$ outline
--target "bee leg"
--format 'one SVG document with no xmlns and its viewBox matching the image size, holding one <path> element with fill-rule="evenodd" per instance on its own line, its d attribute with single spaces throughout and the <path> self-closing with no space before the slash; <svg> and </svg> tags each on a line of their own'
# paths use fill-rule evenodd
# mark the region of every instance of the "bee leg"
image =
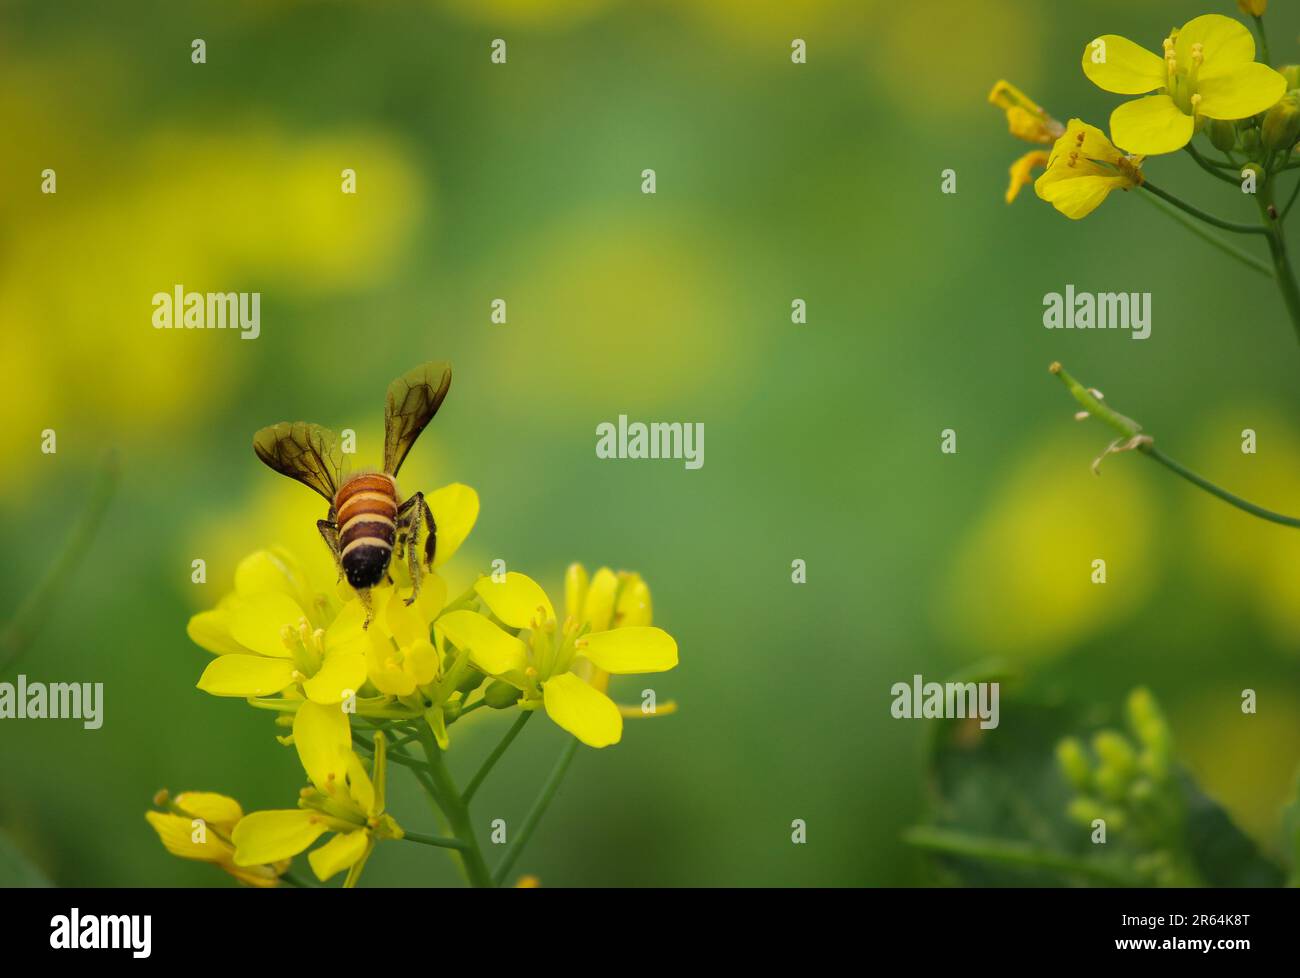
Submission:
<svg viewBox="0 0 1300 978">
<path fill-rule="evenodd" d="M 405 601 L 408 606 L 414 603 L 420 592 L 422 581 L 422 571 L 419 558 L 419 542 L 423 518 L 428 509 L 421 492 L 417 492 L 405 503 L 409 508 L 405 536 L 406 545 L 405 554 L 412 583 L 412 595 Z"/>
<path fill-rule="evenodd" d="M 370 588 L 356 588 L 355 592 L 362 605 L 365 612 L 365 617 L 363 623 L 363 630 L 368 630 L 369 625 L 373 619 L 373 606 L 370 597 Z"/>
<path fill-rule="evenodd" d="M 436 548 L 437 527 L 433 515 L 424 498 L 422 493 L 417 493 L 424 520 L 427 525 L 428 535 L 425 544 L 424 562 L 426 570 L 432 571 Z"/>
<path fill-rule="evenodd" d="M 336 523 L 329 519 L 317 520 L 318 530 L 329 548 L 335 560 L 338 571 L 338 580 L 342 580 L 343 574 L 343 569 L 341 561 L 341 552 L 339 536 L 339 529 Z"/>
</svg>

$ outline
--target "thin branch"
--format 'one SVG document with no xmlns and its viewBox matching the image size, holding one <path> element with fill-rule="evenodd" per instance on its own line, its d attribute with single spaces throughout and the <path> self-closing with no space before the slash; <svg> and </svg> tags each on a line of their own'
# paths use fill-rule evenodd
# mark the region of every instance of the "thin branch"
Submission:
<svg viewBox="0 0 1300 978">
<path fill-rule="evenodd" d="M 1088 414 L 1104 422 L 1122 437 L 1106 451 L 1136 450 L 1160 463 L 1191 483 L 1229 504 L 1259 518 L 1282 525 L 1300 528 L 1300 519 L 1271 511 L 1248 501 L 1220 487 L 1155 449 L 1151 436 L 1144 434 L 1140 424 L 1116 412 L 1103 403 L 1094 392 L 1084 387 L 1061 367 L 1060 362 L 1054 362 L 1048 369 L 1060 378 L 1075 399 Z"/>
<path fill-rule="evenodd" d="M 538 823 L 553 799 L 575 753 L 579 742 L 576 738 L 571 737 L 563 749 L 543 786 L 539 795 L 516 836 L 493 875 L 493 881 L 496 886 L 501 886 L 514 864 L 522 853 Z"/>
<path fill-rule="evenodd" d="M 1248 253 L 1227 240 L 1220 237 L 1184 213 L 1174 208 L 1155 195 L 1138 195 L 1143 199 L 1172 219 L 1178 222 L 1206 242 L 1255 271 L 1271 279 L 1275 278 L 1273 271 L 1267 262 Z"/>
<path fill-rule="evenodd" d="M 462 797 L 464 804 L 468 805 L 475 794 L 495 764 L 508 748 L 535 711 L 528 710 L 522 712 L 497 746 L 489 755 L 464 790 Z"/>
<path fill-rule="evenodd" d="M 1242 234 L 1254 234 L 1267 235 L 1269 230 L 1257 225 L 1232 222 L 1218 218 L 1182 200 L 1176 196 L 1154 185 L 1150 181 L 1144 180 L 1139 187 L 1153 194 L 1196 218 L 1220 229 Z"/>
</svg>

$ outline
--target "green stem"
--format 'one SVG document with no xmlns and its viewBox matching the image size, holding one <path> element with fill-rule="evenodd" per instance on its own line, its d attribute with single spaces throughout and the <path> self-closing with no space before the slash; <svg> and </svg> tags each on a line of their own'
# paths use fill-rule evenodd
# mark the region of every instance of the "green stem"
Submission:
<svg viewBox="0 0 1300 978">
<path fill-rule="evenodd" d="M 97 534 L 118 482 L 119 472 L 116 453 L 111 451 L 105 457 L 89 494 L 89 501 L 80 516 L 62 552 L 20 604 L 9 622 L 0 633 L 0 675 L 17 663 L 36 635 L 42 623 L 48 619 L 50 607 L 59 593 L 67 588 L 72 571 L 83 557 Z"/>
<path fill-rule="evenodd" d="M 1273 198 L 1272 178 L 1265 182 L 1263 192 L 1257 197 L 1263 223 L 1262 229 L 1266 235 L 1274 265 L 1274 274 L 1298 339 L 1300 339 L 1300 290 L 1288 255 L 1284 229 Z"/>
<path fill-rule="evenodd" d="M 1028 868 L 1040 868 L 1079 876 L 1116 886 L 1140 886 L 1141 880 L 1121 870 L 1102 865 L 1092 860 L 1078 858 L 1042 849 L 1020 842 L 973 836 L 955 831 L 926 827 L 917 827 L 905 832 L 903 839 L 909 844 L 929 851 Z"/>
<path fill-rule="evenodd" d="M 1286 205 L 1281 212 L 1281 220 L 1285 220 L 1300 194 L 1300 180 L 1298 180 Z"/>
<path fill-rule="evenodd" d="M 1271 511 L 1248 501 L 1212 483 L 1161 452 L 1152 445 L 1145 445 L 1140 450 L 1191 483 L 1231 505 L 1259 518 L 1282 525 L 1300 528 L 1300 519 Z"/>
<path fill-rule="evenodd" d="M 1260 45 L 1262 57 L 1262 63 L 1272 67 L 1268 41 L 1263 20 L 1261 16 L 1257 15 L 1252 15 L 1260 40 Z"/>
<path fill-rule="evenodd" d="M 494 881 L 497 886 L 501 885 L 522 853 L 538 823 L 553 799 L 576 751 L 579 742 L 575 737 L 570 739 L 561 752 L 533 806 L 494 874 Z"/>
<path fill-rule="evenodd" d="M 1265 261 L 1239 248 L 1231 242 L 1220 237 L 1185 214 L 1175 209 L 1153 194 L 1138 195 L 1166 215 L 1179 223 L 1206 242 L 1255 271 L 1272 279 L 1274 275 L 1272 267 Z"/>
<path fill-rule="evenodd" d="M 457 838 L 427 835 L 408 831 L 404 831 L 402 839 L 428 846 L 461 850 L 466 848 L 466 844 Z"/>
<path fill-rule="evenodd" d="M 1256 517 L 1283 525 L 1300 528 L 1300 519 L 1271 511 L 1248 501 L 1218 486 L 1165 455 L 1153 446 L 1149 435 L 1131 447 L 1158 462 L 1188 481 L 1223 501 Z M 1053 363 L 1048 369 L 1060 378 L 1077 402 L 1091 415 L 1109 426 L 1123 438 L 1132 441 L 1142 436 L 1142 426 L 1135 421 L 1116 412 L 1103 403 L 1091 390 L 1085 388 L 1057 363 Z"/>
<path fill-rule="evenodd" d="M 464 845 L 457 853 L 468 881 L 473 887 L 490 887 L 494 885 L 492 878 L 477 842 L 468 810 L 443 759 L 442 752 L 433 738 L 432 731 L 426 727 L 421 732 L 421 742 L 428 760 L 428 771 L 439 796 L 442 800 L 442 806 L 452 832 Z"/>
<path fill-rule="evenodd" d="M 514 740 L 535 711 L 528 710 L 522 712 L 497 746 L 488 756 L 467 786 L 461 798 L 467 806 L 495 764 Z"/>
<path fill-rule="evenodd" d="M 1269 233 L 1266 228 L 1254 225 L 1231 222 L 1216 217 L 1182 200 L 1176 196 L 1154 185 L 1149 181 L 1144 181 L 1140 187 L 1202 221 L 1218 228 L 1236 233 L 1265 235 Z"/>
<path fill-rule="evenodd" d="M 1201 168 L 1216 178 L 1230 184 L 1239 189 L 1240 185 L 1237 180 L 1224 174 L 1219 167 L 1201 155 L 1190 142 L 1184 147 L 1189 154 Z"/>
</svg>

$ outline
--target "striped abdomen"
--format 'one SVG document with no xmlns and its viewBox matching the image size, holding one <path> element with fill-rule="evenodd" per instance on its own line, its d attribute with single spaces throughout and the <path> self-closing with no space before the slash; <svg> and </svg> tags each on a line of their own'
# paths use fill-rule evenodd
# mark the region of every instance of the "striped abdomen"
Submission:
<svg viewBox="0 0 1300 978">
<path fill-rule="evenodd" d="M 391 477 L 381 473 L 370 473 L 353 477 L 339 489 L 335 497 L 335 508 L 342 567 L 350 585 L 355 588 L 368 588 L 379 584 L 387 572 L 396 536 L 398 505 L 395 486 Z"/>
</svg>

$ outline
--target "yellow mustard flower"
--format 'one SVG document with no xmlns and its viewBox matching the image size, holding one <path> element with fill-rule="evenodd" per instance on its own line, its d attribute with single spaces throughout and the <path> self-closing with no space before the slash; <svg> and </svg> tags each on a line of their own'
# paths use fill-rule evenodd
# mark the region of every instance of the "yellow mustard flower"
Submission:
<svg viewBox="0 0 1300 978">
<path fill-rule="evenodd" d="M 315 787 L 304 789 L 297 809 L 257 811 L 244 816 L 233 829 L 235 866 L 247 866 L 290 859 L 308 848 L 325 833 L 335 833 L 331 839 L 307 855 L 314 874 L 323 882 L 346 869 L 351 871 L 345 885 L 353 885 L 378 840 L 403 838 L 403 830 L 386 811 L 386 744 L 383 732 L 376 732 L 373 778 L 368 776 L 360 759 L 349 747 L 340 750 L 309 774 Z M 336 775 L 341 763 L 346 775 L 340 778 Z"/>
<path fill-rule="evenodd" d="M 526 633 L 527 642 L 505 630 L 484 615 L 468 610 L 455 610 L 440 617 L 434 629 L 459 649 L 466 650 L 476 669 L 509 683 L 522 691 L 521 708 L 544 708 L 551 720 L 589 746 L 600 748 L 620 741 L 624 717 L 616 704 L 583 675 L 593 668 L 611 674 L 655 673 L 676 667 L 678 659 L 676 640 L 659 628 L 640 625 L 623 625 L 597 631 L 569 616 L 558 629 L 553 605 L 540 585 L 522 573 L 510 572 L 499 581 L 484 577 L 474 587 L 494 617 L 510 629 Z"/>
<path fill-rule="evenodd" d="M 1118 94 L 1147 96 L 1120 105 L 1111 115 L 1110 130 L 1116 144 L 1131 153 L 1150 155 L 1175 152 L 1189 143 L 1200 119 L 1238 120 L 1263 112 L 1276 103 L 1286 91 L 1285 78 L 1268 66 L 1255 61 L 1255 41 L 1249 30 L 1237 20 L 1214 13 L 1194 18 L 1163 41 L 1163 58 L 1118 35 L 1102 35 L 1086 45 L 1082 58 L 1083 72 L 1101 89 Z"/>
<path fill-rule="evenodd" d="M 989 93 L 988 101 L 1005 112 L 1010 134 L 1028 142 L 1049 145 L 1065 134 L 1065 127 L 1015 86 L 1004 80 L 999 80 Z M 1045 150 L 1031 150 L 1014 161 L 1010 168 L 1010 181 L 1005 197 L 1008 204 L 1013 202 L 1022 188 L 1031 182 L 1033 169 L 1046 167 L 1049 155 Z"/>
<path fill-rule="evenodd" d="M 1077 220 L 1091 213 L 1115 189 L 1127 190 L 1142 184 L 1141 159 L 1122 154 L 1100 130 L 1077 119 L 1071 119 L 1065 134 L 1057 141 L 1051 153 L 1046 172 L 1036 180 L 1035 189 L 1038 196 L 1049 202 L 1062 214 Z"/>
<path fill-rule="evenodd" d="M 643 627 L 652 625 L 652 601 L 648 586 L 638 573 L 622 571 L 616 573 L 607 567 L 600 568 L 590 577 L 582 563 L 574 563 L 565 571 L 565 617 L 594 632 L 621 627 Z M 607 692 L 610 674 L 585 658 L 576 662 L 574 671 L 601 692 Z M 624 718 L 641 718 L 671 715 L 678 708 L 673 700 L 655 704 L 654 711 L 648 712 L 639 705 L 617 705 Z"/>
<path fill-rule="evenodd" d="M 234 860 L 236 850 L 231 838 L 235 826 L 245 816 L 238 802 L 226 796 L 209 792 L 183 792 L 171 799 L 166 792 L 160 792 L 155 801 L 169 810 L 146 812 L 145 816 L 167 850 L 177 857 L 212 863 L 247 885 L 258 887 L 275 887 L 290 864 L 287 859 L 237 865 Z"/>
</svg>

